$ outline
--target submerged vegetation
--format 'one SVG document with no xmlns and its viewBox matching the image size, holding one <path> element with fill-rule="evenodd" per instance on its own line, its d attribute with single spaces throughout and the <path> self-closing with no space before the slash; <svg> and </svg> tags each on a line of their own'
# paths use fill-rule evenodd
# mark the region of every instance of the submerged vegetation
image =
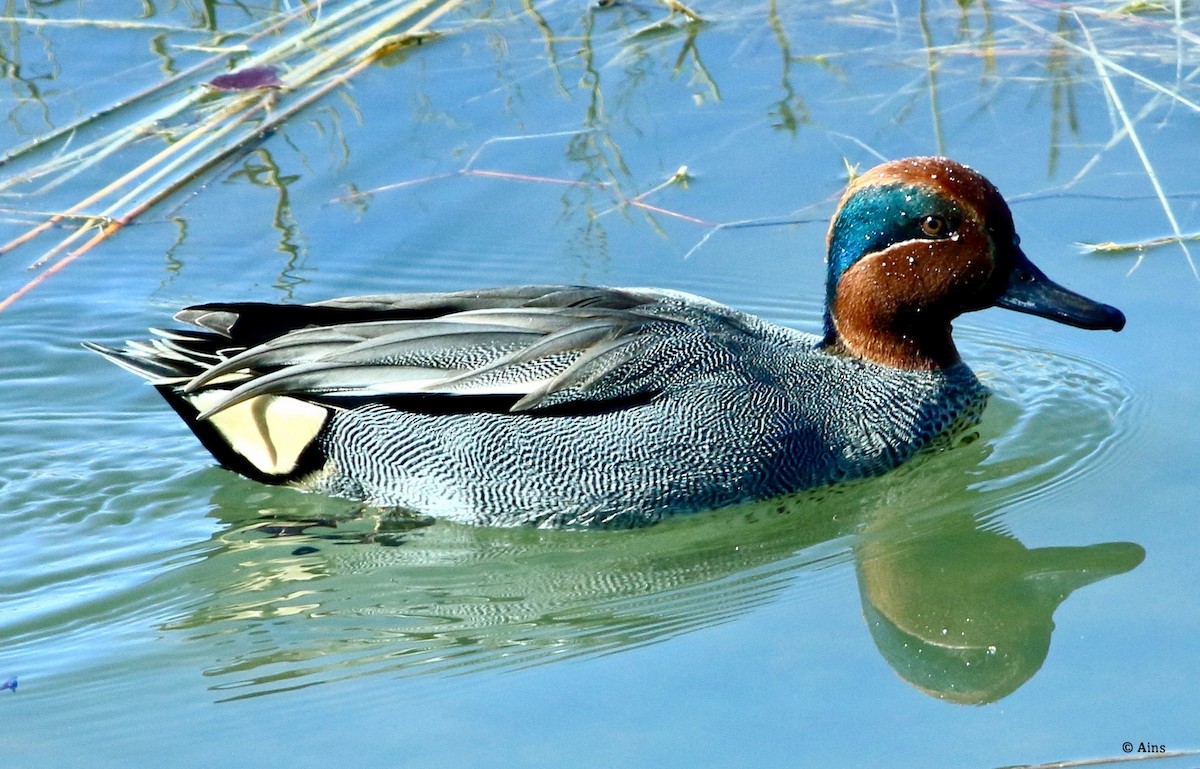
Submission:
<svg viewBox="0 0 1200 769">
<path fill-rule="evenodd" d="M 74 222 L 74 231 L 42 254 L 32 266 L 46 269 L 0 303 L 0 311 L 166 198 L 184 189 L 227 159 L 243 154 L 288 120 L 337 89 L 380 58 L 432 36 L 431 25 L 464 0 L 356 0 L 326 12 L 319 1 L 306 4 L 298 10 L 276 14 L 242 32 L 235 43 L 142 92 L 38 136 L 0 156 L 0 165 L 10 165 L 60 139 L 60 146 L 51 158 L 7 176 L 0 184 L 0 193 L 38 183 L 31 195 L 47 192 L 119 153 L 134 155 L 148 136 L 156 138 L 161 149 L 66 209 L 54 212 L 22 234 L 0 246 L 0 256 L 67 221 Z M 74 137 L 101 121 L 117 123 L 94 139 L 72 149 Z M 186 94 L 154 109 L 154 96 L 183 89 Z M 255 44 L 268 43 L 261 53 L 247 55 Z M 213 75 L 235 61 L 237 71 Z"/>
<path fill-rule="evenodd" d="M 977 81 L 976 114 L 986 114 L 1005 93 L 1027 81 L 1029 98 L 1049 102 L 1047 166 L 1052 177 L 1061 171 L 1066 144 L 1096 147 L 1052 193 L 1068 194 L 1112 151 L 1132 149 L 1167 229 L 1141 241 L 1089 243 L 1092 252 L 1139 253 L 1135 268 L 1148 249 L 1177 243 L 1195 274 L 1188 243 L 1200 235 L 1185 232 L 1160 169 L 1165 161 L 1143 139 L 1157 121 L 1196 118 L 1200 98 L 1192 84 L 1200 69 L 1199 42 L 1182 3 L 1137 3 L 1111 8 L 1072 4 L 923 0 L 910 20 L 892 5 L 869 0 L 802 11 L 783 10 L 776 0 L 750 6 L 717 1 L 694 7 L 671 0 L 655 3 L 617 0 L 567 9 L 562 2 L 504 4 L 477 0 L 309 0 L 253 12 L 209 4 L 185 5 L 179 22 L 162 21 L 152 4 L 138 20 L 55 17 L 56 3 L 8 7 L 5 72 L 13 94 L 9 134 L 25 138 L 0 153 L 0 190 L 10 222 L 24 227 L 1 239 L 0 256 L 47 237 L 22 286 L 0 290 L 0 311 L 167 199 L 196 190 L 216 173 L 253 177 L 252 169 L 229 170 L 307 109 L 342 94 L 352 78 L 374 64 L 418 66 L 406 57 L 411 47 L 474 25 L 487 30 L 505 89 L 518 99 L 521 79 L 549 70 L 564 101 L 585 107 L 568 131 L 492 135 L 454 172 L 404 178 L 364 191 L 352 187 L 342 200 L 363 201 L 372 194 L 454 175 L 571 185 L 584 194 L 583 241 L 597 238 L 598 219 L 612 210 L 638 209 L 656 230 L 665 216 L 706 229 L 696 247 L 721 228 L 795 221 L 795 212 L 746 221 L 726 221 L 650 204 L 645 197 L 670 185 L 685 187 L 690 175 L 683 161 L 675 173 L 647 179 L 630 169 L 614 124 L 624 119 L 656 68 L 665 66 L 674 85 L 699 107 L 729 100 L 705 43 L 707 30 L 729 24 L 746 30 L 744 47 L 776 47 L 780 95 L 770 101 L 764 117 L 774 129 L 794 135 L 815 127 L 878 158 L 877 131 L 913 123 L 927 109 L 931 151 L 948 152 L 947 119 L 962 111 L 962 82 Z M 77 86 L 56 81 L 56 36 L 83 28 L 94 34 L 134 35 L 158 57 L 164 75 L 127 94 L 63 119 L 59 102 L 75 88 L 123 92 L 125 77 Z M 515 169 L 487 170 L 472 166 L 480 153 L 500 141 L 565 136 L 564 155 L 581 169 L 576 176 L 551 178 Z M 836 81 L 873 116 L 873 130 L 828 125 L 812 94 Z M 870 41 L 862 52 L 818 47 L 798 32 L 807 13 Z M 531 30 L 540 38 L 543 60 L 516 72 L 505 59 Z M 1106 141 L 1080 122 L 1081 100 L 1104 99 L 1110 123 Z M 909 85 L 896 91 L 872 85 L 869 74 L 883 66 L 911 74 Z M 28 46 L 38 41 L 52 74 L 29 78 Z M 240 24 L 218 23 L 226 17 L 241 13 Z"/>
</svg>

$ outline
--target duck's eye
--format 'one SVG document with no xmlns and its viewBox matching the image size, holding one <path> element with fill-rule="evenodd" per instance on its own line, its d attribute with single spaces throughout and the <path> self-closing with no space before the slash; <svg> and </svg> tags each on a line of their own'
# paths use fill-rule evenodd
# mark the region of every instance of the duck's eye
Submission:
<svg viewBox="0 0 1200 769">
<path fill-rule="evenodd" d="M 950 235 L 950 228 L 947 222 L 943 217 L 935 215 L 928 215 L 921 219 L 919 225 L 922 232 L 927 236 L 933 238 L 942 238 Z"/>
</svg>

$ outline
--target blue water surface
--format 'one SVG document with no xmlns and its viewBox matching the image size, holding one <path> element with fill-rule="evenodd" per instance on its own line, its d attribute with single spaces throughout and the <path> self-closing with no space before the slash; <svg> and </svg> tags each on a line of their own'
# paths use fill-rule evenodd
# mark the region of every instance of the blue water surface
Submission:
<svg viewBox="0 0 1200 769">
<path fill-rule="evenodd" d="M 1200 750 L 1200 615 L 1195 594 L 1200 279 L 1180 244 L 1088 254 L 1080 243 L 1128 243 L 1197 231 L 1199 20 L 1192 9 L 994 2 L 692 3 L 702 22 L 650 0 L 609 3 L 465 1 L 432 24 L 439 36 L 393 50 L 356 73 L 343 61 L 328 94 L 190 183 L 0 312 L 0 681 L 18 677 L 19 691 L 0 691 L 0 765 L 16 767 L 514 767 L 998 767 Z M 985 172 L 1010 200 L 1025 250 L 1051 277 L 1127 312 L 1123 333 L 1087 332 L 995 309 L 955 324 L 963 355 L 995 393 L 979 429 L 881 479 L 627 532 L 465 528 L 256 484 L 218 468 L 152 390 L 79 346 L 139 337 L 186 305 L 210 300 L 315 301 L 339 295 L 558 282 L 659 286 L 695 292 L 807 331 L 820 329 L 826 224 L 850 172 L 899 155 L 946 153 Z M 164 136 L 240 95 L 211 93 L 123 150 L 48 187 L 18 175 L 169 104 L 288 35 L 247 36 L 300 4 L 82 2 L 19 4 L 7 20 L 0 145 L 10 148 L 134 96 L 218 52 L 218 62 L 0 167 L 3 240 L 79 202 L 166 145 Z M 45 273 L 25 268 L 72 231 L 64 223 L 0 259 L 0 295 Z M 350 3 L 324 2 L 297 23 L 312 26 Z M 1181 755 L 1154 766 L 1195 766 L 1200 757 Z M 288 78 L 301 59 L 277 65 Z"/>
</svg>

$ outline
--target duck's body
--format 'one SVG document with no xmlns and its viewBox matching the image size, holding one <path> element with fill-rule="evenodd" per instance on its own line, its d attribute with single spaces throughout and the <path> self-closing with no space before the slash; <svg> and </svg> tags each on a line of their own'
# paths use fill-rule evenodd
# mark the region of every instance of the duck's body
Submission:
<svg viewBox="0 0 1200 769">
<path fill-rule="evenodd" d="M 530 291 L 539 306 L 554 306 L 556 294 L 576 302 L 584 292 L 590 310 L 645 302 L 605 317 L 600 324 L 639 326 L 628 348 L 598 358 L 584 375 L 614 369 L 585 385 L 570 383 L 516 414 L 509 410 L 530 380 L 522 373 L 511 379 L 515 393 L 470 397 L 470 383 L 458 383 L 459 396 L 404 396 L 334 412 L 319 441 L 324 462 L 317 473 L 295 480 L 322 491 L 480 523 L 635 524 L 651 522 L 667 514 L 708 509 L 882 472 L 904 461 L 929 441 L 982 404 L 983 390 L 964 364 L 944 371 L 906 371 L 827 353 L 819 347 L 820 340 L 688 295 L 547 287 Z M 563 355 L 540 380 L 567 368 L 572 356 Z"/>
<path fill-rule="evenodd" d="M 999 304 L 1091 328 L 1120 328 L 1121 314 L 1049 283 L 1020 253 L 1004 201 L 979 174 L 944 159 L 914 159 L 881 166 L 850 187 L 831 232 L 829 298 L 824 338 L 796 332 L 695 296 L 662 290 L 540 286 L 447 294 L 415 294 L 352 298 L 313 305 L 218 304 L 190 308 L 178 315 L 206 331 L 163 333 L 159 340 L 121 350 L 95 349 L 153 382 L 223 465 L 251 477 L 479 524 L 637 525 L 671 514 L 719 507 L 881 473 L 905 461 L 949 428 L 976 418 L 987 393 L 958 357 L 950 337 L 950 319 L 964 311 Z"/>
</svg>

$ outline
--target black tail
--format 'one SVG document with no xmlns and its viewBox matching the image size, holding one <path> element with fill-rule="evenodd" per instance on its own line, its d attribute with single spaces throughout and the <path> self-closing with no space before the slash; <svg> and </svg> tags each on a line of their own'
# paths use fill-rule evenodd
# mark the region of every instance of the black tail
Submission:
<svg viewBox="0 0 1200 769">
<path fill-rule="evenodd" d="M 227 348 L 231 341 L 217 333 L 156 330 L 157 338 L 145 342 L 131 341 L 122 349 L 86 342 L 84 346 L 151 383 L 219 463 L 225 468 L 264 483 L 281 484 L 297 480 L 321 468 L 326 463 L 319 439 L 334 408 L 289 396 L 260 396 L 220 411 L 208 419 L 199 419 L 199 415 L 226 396 L 246 376 L 237 372 L 217 379 L 195 392 L 185 393 L 183 388 L 190 380 L 230 355 L 240 351 L 240 347 Z"/>
</svg>

